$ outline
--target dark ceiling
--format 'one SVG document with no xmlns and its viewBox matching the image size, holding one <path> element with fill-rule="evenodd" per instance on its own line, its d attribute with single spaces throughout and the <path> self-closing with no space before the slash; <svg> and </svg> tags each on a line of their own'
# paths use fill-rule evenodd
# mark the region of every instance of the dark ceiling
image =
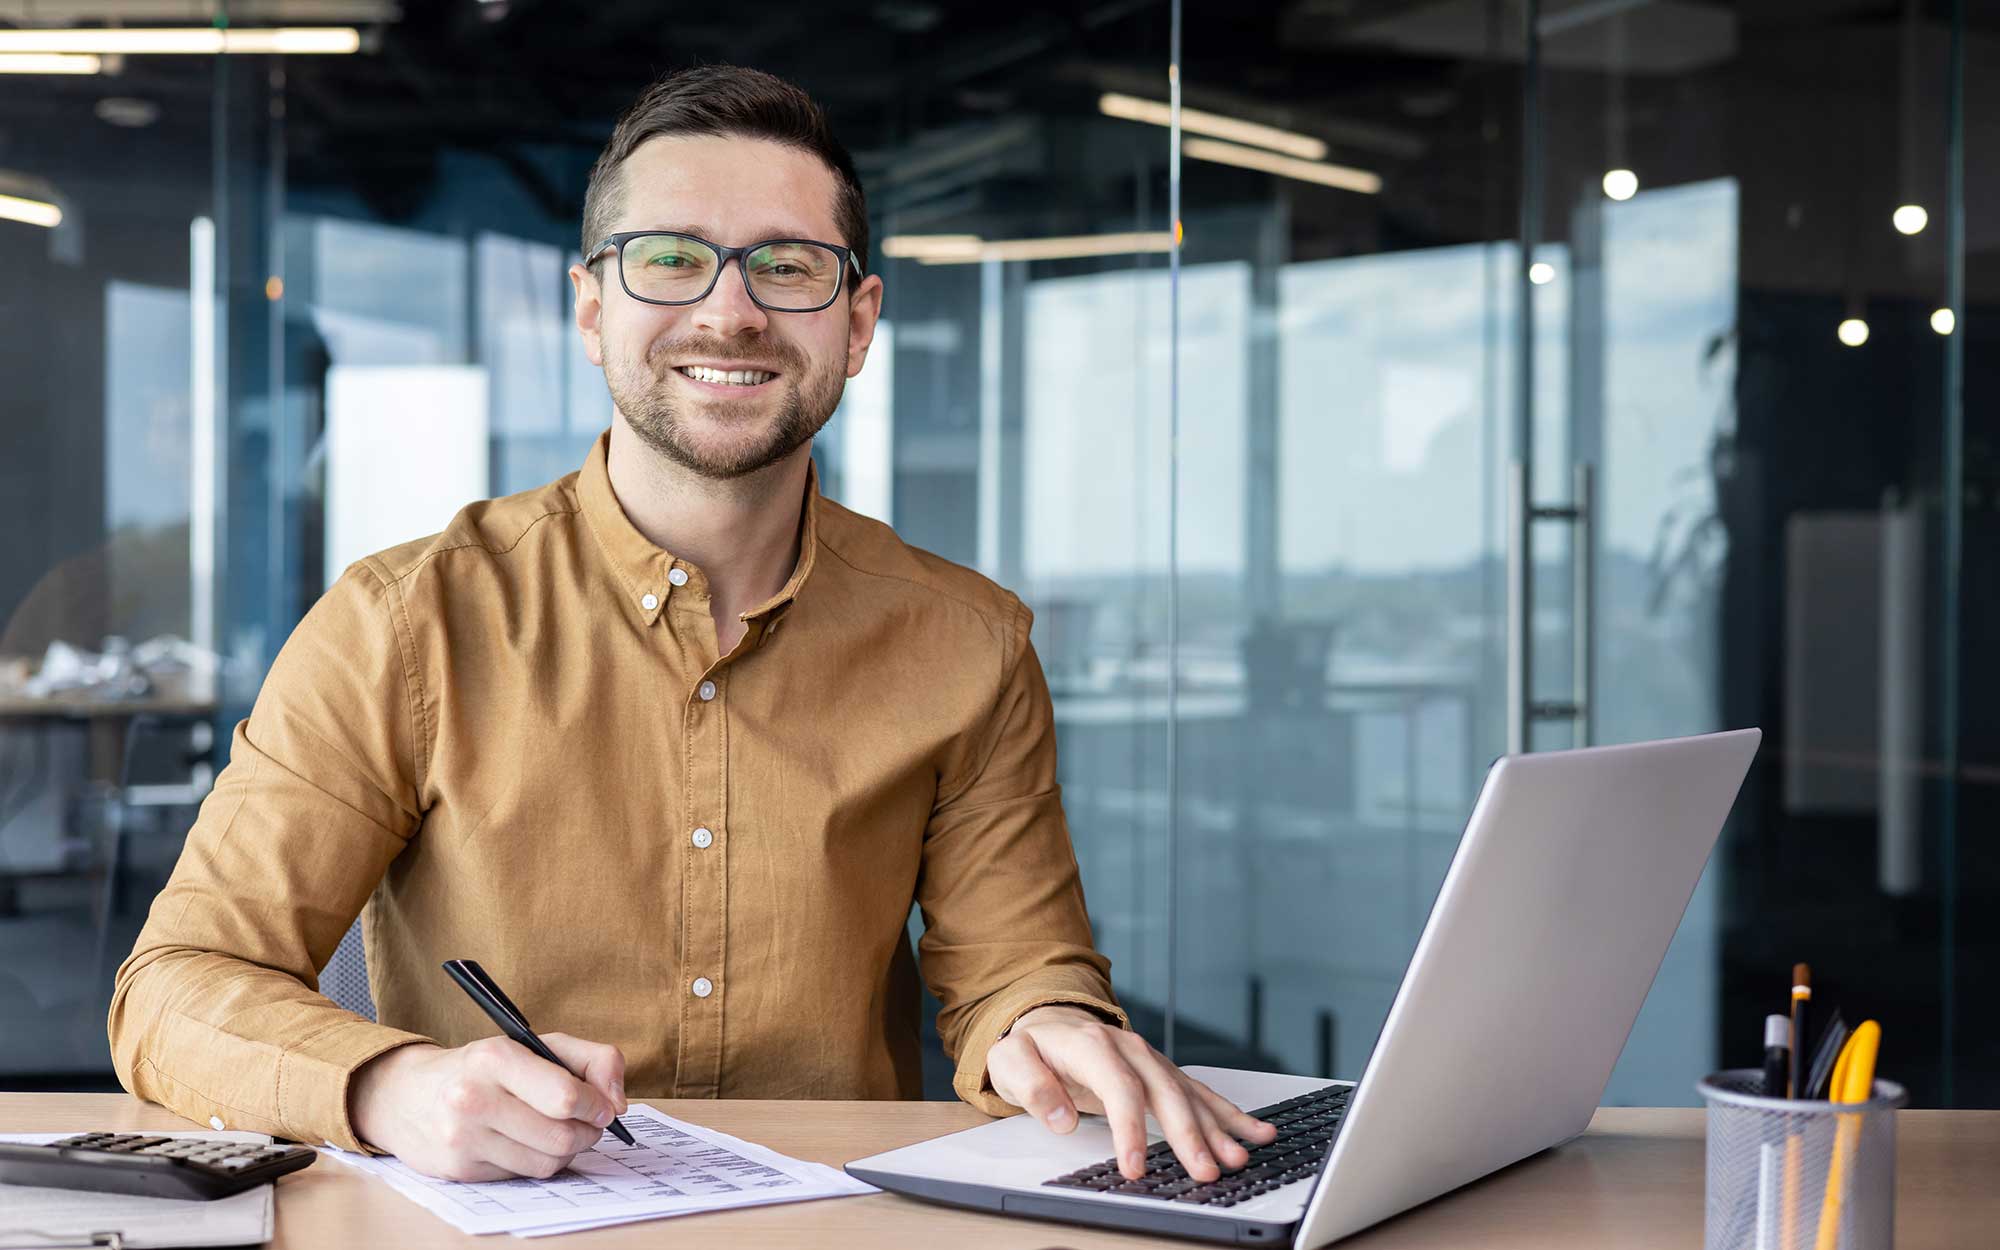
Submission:
<svg viewBox="0 0 2000 1250">
<path fill-rule="evenodd" d="M 1107 89 L 1164 99 L 1171 13 L 1167 0 L 1027 1 L 1009 5 L 918 0 L 771 0 L 734 6 L 543 0 L 412 0 L 392 20 L 367 26 L 364 53 L 346 57 L 127 57 L 114 76 L 0 79 L 0 168 L 101 185 L 109 175 L 143 187 L 206 179 L 220 115 L 233 152 L 265 152 L 281 136 L 286 185 L 301 192 L 350 191 L 387 220 L 412 215 L 437 194 L 443 152 L 481 153 L 504 166 L 553 222 L 575 220 L 584 173 L 616 114 L 656 73 L 696 62 L 737 61 L 795 78 L 827 105 L 865 175 L 875 216 L 891 229 L 1015 236 L 1125 226 L 1138 211 L 1165 221 L 1165 131 L 1097 116 L 1096 97 Z M 1869 195 L 1897 196 L 1899 179 L 1942 180 L 1943 64 L 1949 2 L 1926 0 L 1910 23 L 1895 0 L 1546 0 L 1542 87 L 1549 237 L 1565 230 L 1567 191 L 1617 160 L 1644 169 L 1651 185 L 1780 168 L 1821 216 L 1877 213 Z M 1330 159 L 1381 171 L 1385 193 L 1366 198 L 1225 167 L 1187 163 L 1189 211 L 1285 198 L 1294 255 L 1330 254 L 1511 236 L 1519 223 L 1521 32 L 1517 9 L 1483 0 L 1186 0 L 1182 80 L 1188 105 L 1287 127 L 1328 140 Z M 93 111 L 107 94 L 155 103 L 159 119 L 139 130 L 110 126 Z M 1973 66 L 1989 65 L 2000 6 L 1971 3 Z M 1920 81 L 1906 97 L 1897 90 L 1906 29 Z M 0 2 L 0 22 L 63 7 Z M 1746 125 L 1739 109 L 1747 97 L 1773 112 L 1766 124 Z M 1854 136 L 1843 138 L 1830 119 L 1853 108 Z M 1974 129 L 2000 147 L 2000 116 Z"/>
</svg>

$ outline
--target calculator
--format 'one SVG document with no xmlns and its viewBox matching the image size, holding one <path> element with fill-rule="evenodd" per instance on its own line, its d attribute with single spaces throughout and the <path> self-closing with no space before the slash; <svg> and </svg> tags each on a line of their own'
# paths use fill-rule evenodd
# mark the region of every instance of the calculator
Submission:
<svg viewBox="0 0 2000 1250">
<path fill-rule="evenodd" d="M 308 1147 L 189 1137 L 97 1132 L 76 1135 L 45 1144 L 0 1143 L 0 1183 L 119 1193 L 164 1198 L 206 1200 L 224 1198 L 310 1165 L 316 1153 Z"/>
</svg>

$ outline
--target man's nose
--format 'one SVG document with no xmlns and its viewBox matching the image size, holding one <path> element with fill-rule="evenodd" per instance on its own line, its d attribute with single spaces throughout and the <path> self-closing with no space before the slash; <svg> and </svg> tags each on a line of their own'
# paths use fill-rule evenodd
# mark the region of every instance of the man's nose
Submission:
<svg viewBox="0 0 2000 1250">
<path fill-rule="evenodd" d="M 724 337 L 748 330 L 762 331 L 768 323 L 768 313 L 749 296 L 739 258 L 732 258 L 725 262 L 711 291 L 693 310 L 693 324 Z"/>
</svg>

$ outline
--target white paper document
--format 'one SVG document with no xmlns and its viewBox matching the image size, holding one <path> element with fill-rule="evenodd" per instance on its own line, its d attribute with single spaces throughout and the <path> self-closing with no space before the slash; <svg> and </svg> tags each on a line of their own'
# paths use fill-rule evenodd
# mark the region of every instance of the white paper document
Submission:
<svg viewBox="0 0 2000 1250">
<path fill-rule="evenodd" d="M 635 1103 L 621 1119 L 638 1144 L 629 1147 L 607 1132 L 562 1173 L 546 1180 L 526 1178 L 492 1182 L 452 1182 L 425 1176 L 391 1157 L 354 1154 L 326 1146 L 321 1151 L 342 1163 L 373 1174 L 462 1231 L 475 1234 L 507 1232 L 537 1236 L 657 1218 L 749 1206 L 870 1193 L 874 1188 L 826 1165 L 793 1159 L 726 1134 L 674 1119 L 649 1106 Z"/>
<path fill-rule="evenodd" d="M 80 1190 L 22 1186 L 0 1186 L 0 1246 L 87 1244 L 94 1235 L 118 1232 L 124 1246 L 137 1250 L 149 1248 L 252 1245 L 267 1242 L 274 1236 L 273 1185 L 265 1184 L 219 1200 L 182 1200 Z M 269 1136 L 235 1131 L 157 1132 L 153 1135 L 270 1143 Z M 76 1134 L 72 1133 L 0 1134 L 0 1142 L 46 1144 Z"/>
</svg>

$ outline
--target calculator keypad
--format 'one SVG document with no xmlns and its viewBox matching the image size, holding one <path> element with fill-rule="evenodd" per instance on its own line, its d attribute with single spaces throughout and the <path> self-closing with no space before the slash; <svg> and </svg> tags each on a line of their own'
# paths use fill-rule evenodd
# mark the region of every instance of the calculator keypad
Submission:
<svg viewBox="0 0 2000 1250">
<path fill-rule="evenodd" d="M 192 1200 L 213 1200 L 236 1194 L 310 1166 L 317 1157 L 315 1150 L 300 1145 L 135 1132 L 84 1132 L 41 1144 L 0 1142 L 0 1186 L 24 1185 Z"/>
<path fill-rule="evenodd" d="M 304 1148 L 243 1142 L 137 1134 L 83 1133 L 51 1143 L 55 1146 L 123 1154 L 156 1155 L 227 1171 L 238 1171 L 284 1157 Z"/>
</svg>

